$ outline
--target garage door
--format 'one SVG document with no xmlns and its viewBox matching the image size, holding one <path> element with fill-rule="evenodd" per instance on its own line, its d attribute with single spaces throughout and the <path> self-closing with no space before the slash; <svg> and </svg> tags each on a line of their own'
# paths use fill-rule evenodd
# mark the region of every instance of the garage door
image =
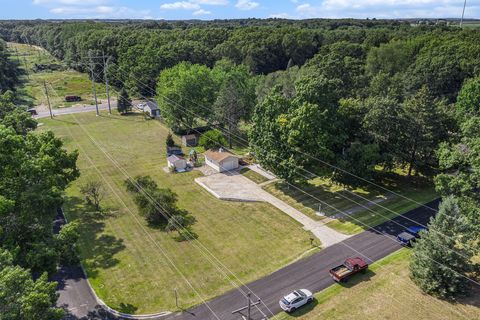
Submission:
<svg viewBox="0 0 480 320">
<path fill-rule="evenodd" d="M 234 160 L 225 160 L 222 165 L 223 171 L 226 171 L 236 169 L 238 166 L 236 161 Z"/>
</svg>

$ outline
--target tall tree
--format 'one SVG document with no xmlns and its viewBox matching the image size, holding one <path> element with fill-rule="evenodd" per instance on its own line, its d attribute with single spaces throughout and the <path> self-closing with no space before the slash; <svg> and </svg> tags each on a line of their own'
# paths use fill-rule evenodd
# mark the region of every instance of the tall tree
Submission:
<svg viewBox="0 0 480 320">
<path fill-rule="evenodd" d="M 50 320 L 59 320 L 63 318 L 64 314 L 64 310 L 56 307 L 57 294 L 56 290 L 57 282 L 48 282 L 48 277 L 46 273 L 42 274 L 38 279 L 33 280 L 32 275 L 29 271 L 13 264 L 13 256 L 6 250 L 0 248 L 0 318 L 7 320 L 20 320 L 27 319 Z"/>
<path fill-rule="evenodd" d="M 221 86 L 214 104 L 214 118 L 220 123 L 225 125 L 228 131 L 228 137 L 229 147 L 232 148 L 232 136 L 238 133 L 238 126 L 241 119 L 247 119 L 255 103 L 255 93 L 253 84 L 247 71 L 243 68 L 236 67 L 228 72 Z"/>
<path fill-rule="evenodd" d="M 444 298 L 450 298 L 466 294 L 470 291 L 471 287 L 467 274 L 472 271 L 473 267 L 471 260 L 473 256 L 473 252 L 462 245 L 468 238 L 471 233 L 471 227 L 460 211 L 457 200 L 452 197 L 448 197 L 443 200 L 438 213 L 430 223 L 428 232 L 422 234 L 422 238 L 414 245 L 414 249 L 410 266 L 411 278 L 424 292 Z"/>
<path fill-rule="evenodd" d="M 0 233 L 0 242 L 4 244 L 9 248 L 19 248 L 19 253 L 15 258 L 15 262 L 34 271 L 55 271 L 59 256 L 55 248 L 51 224 L 55 216 L 55 209 L 63 203 L 63 192 L 70 182 L 77 178 L 79 174 L 76 164 L 77 152 L 70 153 L 63 149 L 63 142 L 54 136 L 52 132 L 37 134 L 18 135 L 15 131 L 0 124 L 0 188 L 0 193 L 8 204 L 7 209 L 0 214 L 0 223 L 3 232 Z"/>
<path fill-rule="evenodd" d="M 136 204 L 141 214 L 145 216 L 146 220 L 153 226 L 159 226 L 166 230 L 167 227 L 171 218 L 179 215 L 185 217 L 182 221 L 184 227 L 189 222 L 193 223 L 194 219 L 190 215 L 188 211 L 178 208 L 177 203 L 177 196 L 174 192 L 167 188 L 163 189 L 158 187 L 155 181 L 150 176 L 138 176 L 132 180 L 125 180 L 126 189 L 133 195 L 135 204 Z"/>
<path fill-rule="evenodd" d="M 480 116 L 480 77 L 476 77 L 468 80 L 464 83 L 458 95 L 456 105 L 456 110 L 459 117 L 463 120 L 473 116 L 477 117 Z"/>
<path fill-rule="evenodd" d="M 216 89 L 216 84 L 209 68 L 205 66 L 183 62 L 173 67 L 165 70 L 160 75 L 157 86 L 157 100 L 163 116 L 171 128 L 175 131 L 195 127 L 199 118 L 210 118 L 211 114 L 211 107 L 214 102 Z"/>
<path fill-rule="evenodd" d="M 408 134 L 401 145 L 404 146 L 403 153 L 403 161 L 408 164 L 408 176 L 412 175 L 412 170 L 428 172 L 433 168 L 437 166 L 434 155 L 440 143 L 448 138 L 448 124 L 450 123 L 445 102 L 434 98 L 425 85 L 414 95 L 405 101 L 404 106 L 407 118 L 405 129 Z"/>
<path fill-rule="evenodd" d="M 371 141 L 379 146 L 379 151 L 382 158 L 381 160 L 385 168 L 390 169 L 394 167 L 401 159 L 402 155 L 400 151 L 405 140 L 405 136 L 411 132 L 405 132 L 405 128 L 410 120 L 407 117 L 406 113 L 399 102 L 395 99 L 387 97 L 371 97 L 362 102 L 362 108 L 367 111 L 361 121 L 364 132 Z"/>
<path fill-rule="evenodd" d="M 122 114 L 128 113 L 131 109 L 132 103 L 127 91 L 123 86 L 119 94 L 117 105 L 118 112 Z"/>
</svg>

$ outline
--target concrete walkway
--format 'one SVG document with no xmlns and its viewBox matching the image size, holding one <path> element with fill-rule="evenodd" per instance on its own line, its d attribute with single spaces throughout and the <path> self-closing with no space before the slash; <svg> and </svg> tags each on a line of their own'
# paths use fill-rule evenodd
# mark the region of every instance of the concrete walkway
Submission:
<svg viewBox="0 0 480 320">
<path fill-rule="evenodd" d="M 253 201 L 267 202 L 282 211 L 301 224 L 305 230 L 310 231 L 321 241 L 323 247 L 327 247 L 344 240 L 350 237 L 350 236 L 338 232 L 326 226 L 324 222 L 320 221 L 316 221 L 312 219 L 293 207 L 262 189 L 262 188 L 252 181 L 240 174 L 226 174 L 221 173 L 204 177 L 196 178 L 195 181 L 216 197 L 223 200 L 252 202 Z"/>
<path fill-rule="evenodd" d="M 269 180 L 276 179 L 276 176 L 268 171 L 264 169 L 257 164 L 252 164 L 254 165 L 249 165 L 247 168 L 263 176 Z"/>
</svg>

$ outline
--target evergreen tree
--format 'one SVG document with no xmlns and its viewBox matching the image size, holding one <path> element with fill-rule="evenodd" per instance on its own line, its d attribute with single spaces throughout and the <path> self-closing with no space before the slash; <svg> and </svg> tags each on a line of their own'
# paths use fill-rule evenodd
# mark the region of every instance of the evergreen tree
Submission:
<svg viewBox="0 0 480 320">
<path fill-rule="evenodd" d="M 119 95 L 117 105 L 118 112 L 122 114 L 128 113 L 131 109 L 131 100 L 125 88 L 122 88 Z"/>
<path fill-rule="evenodd" d="M 166 145 L 167 147 L 171 147 L 175 146 L 175 141 L 174 143 L 173 137 L 171 132 L 169 132 L 166 138 Z"/>
<path fill-rule="evenodd" d="M 451 197 L 447 197 L 440 206 L 439 212 L 429 225 L 429 231 L 423 234 L 421 239 L 415 245 L 410 265 L 411 277 L 414 282 L 426 293 L 445 298 L 450 298 L 455 296 L 467 294 L 470 289 L 470 284 L 465 274 L 472 270 L 471 258 L 474 254 L 461 245 L 466 241 L 471 231 L 470 227 L 465 218 L 460 212 L 457 199 Z"/>
</svg>

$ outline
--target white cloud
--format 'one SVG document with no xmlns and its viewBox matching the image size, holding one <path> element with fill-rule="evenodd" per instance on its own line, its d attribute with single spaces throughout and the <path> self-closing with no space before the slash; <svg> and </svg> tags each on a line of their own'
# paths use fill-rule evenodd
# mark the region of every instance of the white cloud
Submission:
<svg viewBox="0 0 480 320">
<path fill-rule="evenodd" d="M 92 5 L 96 6 L 104 4 L 108 2 L 108 0 L 33 0 L 33 4 L 38 5 L 59 5 L 88 6 Z"/>
<path fill-rule="evenodd" d="M 259 3 L 257 2 L 252 1 L 248 0 L 238 0 L 237 4 L 234 6 L 241 10 L 250 10 L 255 8 L 259 6 Z"/>
<path fill-rule="evenodd" d="M 70 17 L 80 17 L 100 19 L 105 19 L 109 18 L 116 19 L 122 19 L 126 18 L 137 19 L 153 19 L 150 15 L 150 10 L 137 10 L 127 7 L 103 6 L 90 7 L 70 6 L 64 6 L 62 7 L 57 7 L 50 9 L 50 12 L 58 15 L 62 15 Z"/>
<path fill-rule="evenodd" d="M 207 10 L 201 9 L 199 10 L 198 10 L 192 13 L 192 15 L 196 16 L 209 15 L 211 14 L 211 12 Z"/>
<path fill-rule="evenodd" d="M 307 3 L 301 4 L 296 7 L 296 11 L 300 18 L 314 18 L 318 17 L 325 18 L 343 18 L 347 17 L 352 18 L 404 18 L 423 17 L 427 18 L 450 17 L 460 17 L 463 5 L 463 1 L 455 0 L 323 0 L 314 5 Z M 479 5 L 467 5 L 467 11 L 478 14 L 480 9 Z"/>
<path fill-rule="evenodd" d="M 159 7 L 162 9 L 173 10 L 181 9 L 190 10 L 199 10 L 200 8 L 199 4 L 193 2 L 185 1 L 177 1 L 179 2 L 167 3 L 163 4 Z"/>
<path fill-rule="evenodd" d="M 198 3 L 196 4 L 211 5 L 226 5 L 230 2 L 227 0 L 192 0 L 189 2 Z"/>
</svg>

